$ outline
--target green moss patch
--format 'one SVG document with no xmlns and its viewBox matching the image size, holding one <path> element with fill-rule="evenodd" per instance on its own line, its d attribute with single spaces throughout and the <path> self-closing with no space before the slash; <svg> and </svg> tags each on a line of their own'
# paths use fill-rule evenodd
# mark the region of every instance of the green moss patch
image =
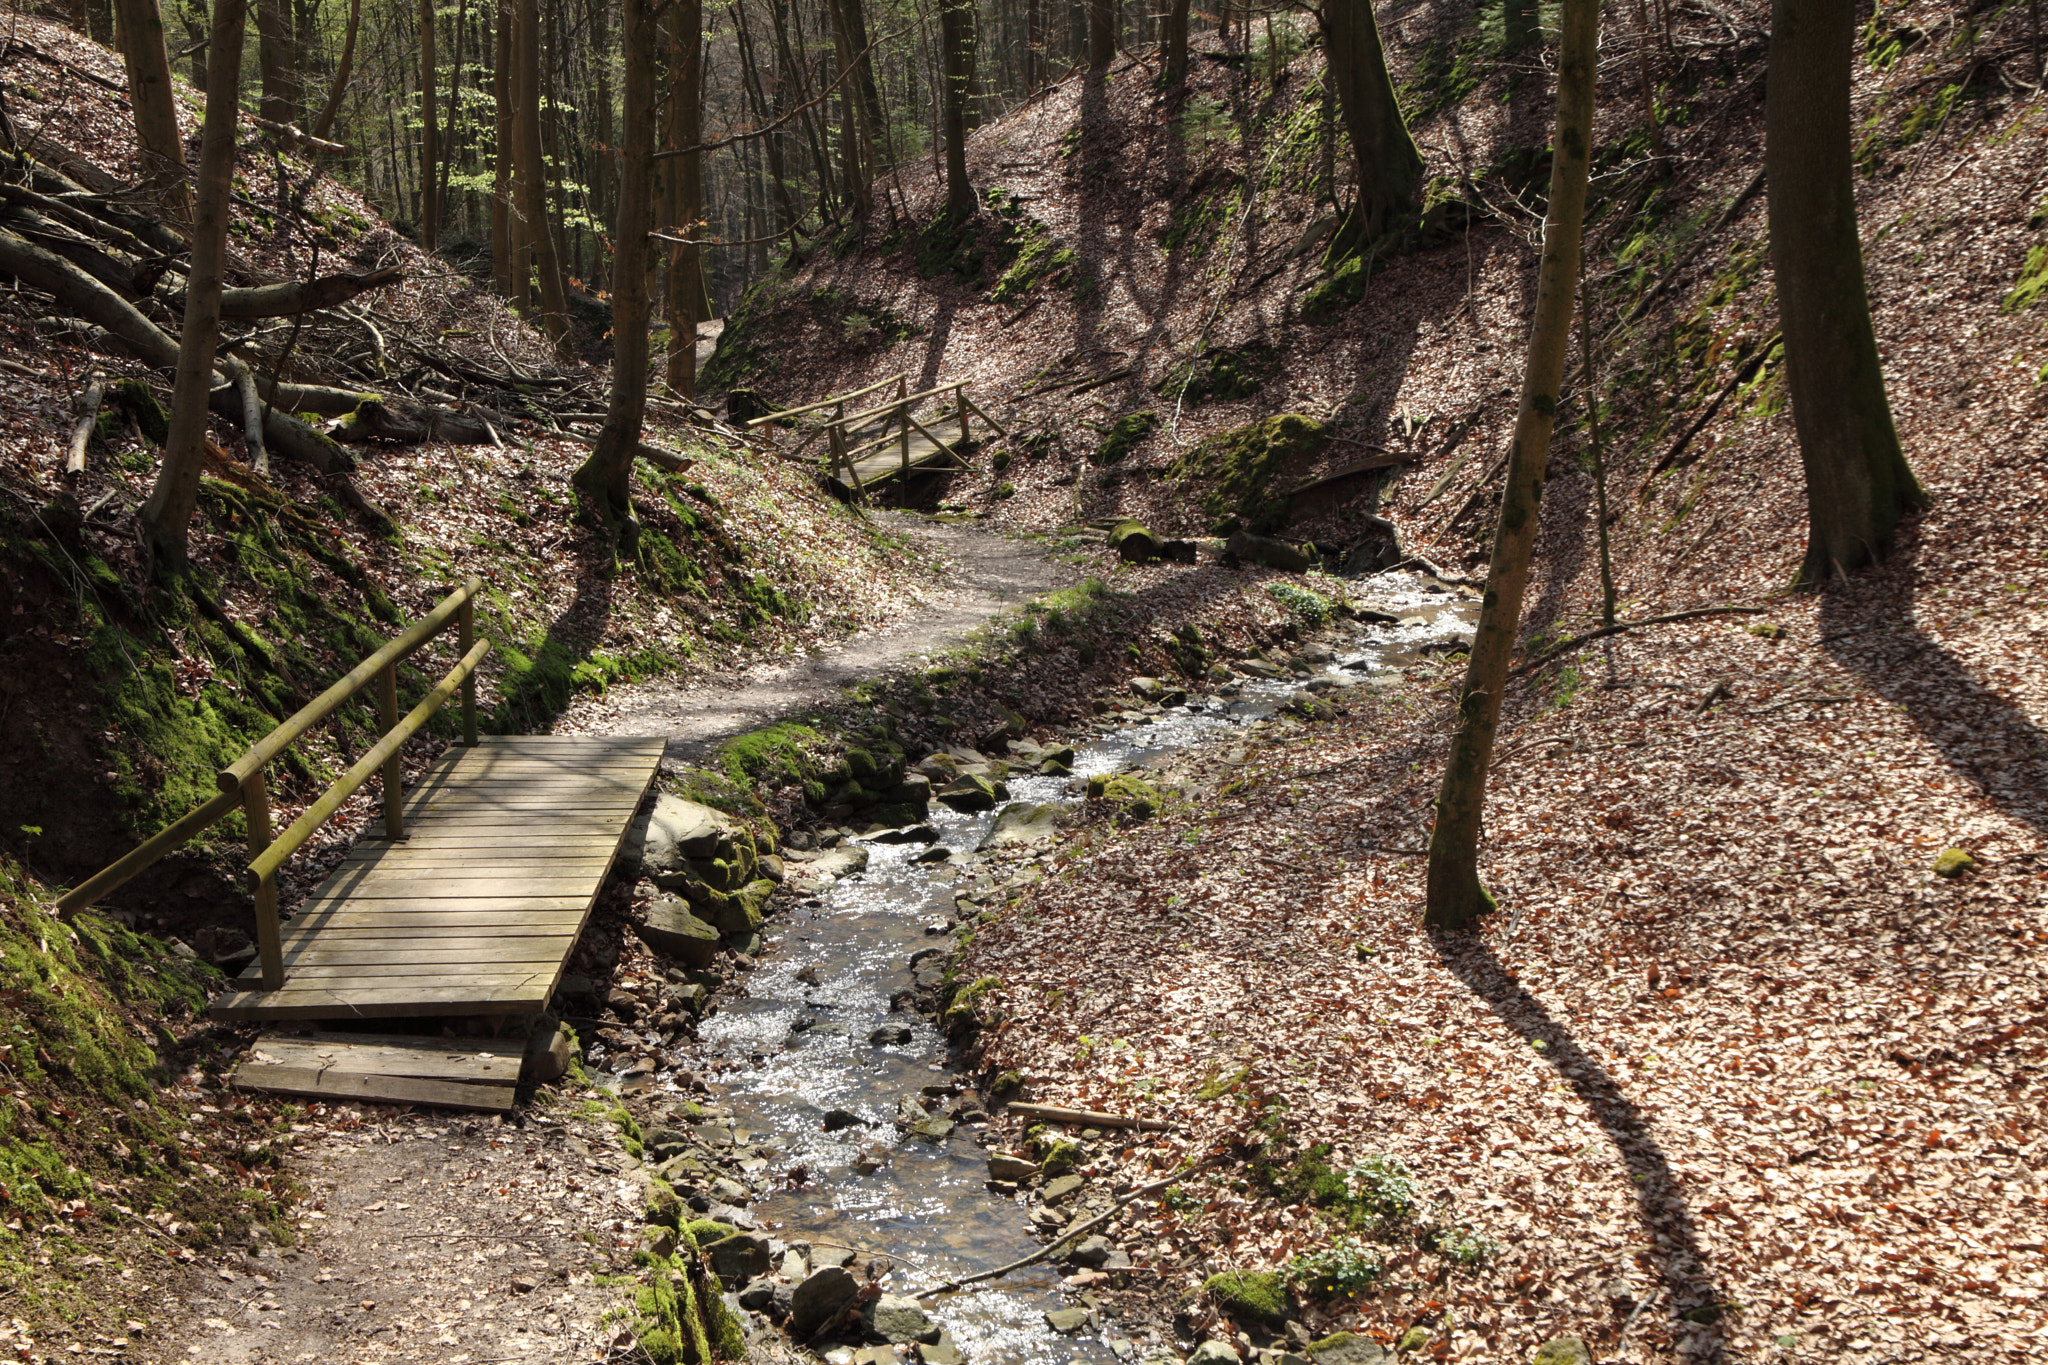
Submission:
<svg viewBox="0 0 2048 1365">
<path fill-rule="evenodd" d="M 1210 1277 L 1203 1285 L 1203 1290 L 1223 1313 L 1238 1321 L 1273 1326 L 1283 1323 L 1290 1314 L 1289 1291 L 1285 1276 L 1281 1273 L 1229 1270 Z"/>
<path fill-rule="evenodd" d="M 1315 419 L 1293 414 L 1281 414 L 1218 434 L 1183 456 L 1168 470 L 1168 477 L 1195 486 L 1200 505 L 1219 530 L 1236 529 L 1239 521 L 1256 531 L 1278 530 L 1288 519 L 1288 498 L 1273 495 L 1288 465 L 1303 465 L 1320 455 L 1330 439 L 1327 427 Z"/>
<path fill-rule="evenodd" d="M 1117 417 L 1104 434 L 1094 453 L 1094 462 L 1099 465 L 1111 465 L 1120 462 L 1157 429 L 1160 420 L 1157 414 L 1149 409 Z"/>
</svg>

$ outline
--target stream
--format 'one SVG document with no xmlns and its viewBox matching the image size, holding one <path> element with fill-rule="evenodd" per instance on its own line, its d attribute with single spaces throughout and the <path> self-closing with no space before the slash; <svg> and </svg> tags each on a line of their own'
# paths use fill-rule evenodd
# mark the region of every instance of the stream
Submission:
<svg viewBox="0 0 2048 1365">
<path fill-rule="evenodd" d="M 735 998 L 724 998 L 698 1035 L 712 1098 L 741 1132 L 778 1153 L 763 1182 L 801 1165 L 810 1183 L 762 1197 L 751 1212 L 783 1242 L 826 1249 L 859 1248 L 895 1263 L 887 1291 L 901 1294 L 1020 1259 L 1039 1249 L 1026 1196 L 1002 1196 L 988 1187 L 986 1128 L 964 1121 L 937 1144 L 895 1126 L 901 1101 L 942 1086 L 949 1098 L 930 1100 L 936 1114 L 946 1113 L 954 1080 L 944 1040 L 931 1021 L 889 1007 L 911 985 L 910 956 L 944 943 L 937 935 L 956 915 L 954 896 L 975 884 L 977 849 L 997 813 L 963 814 L 934 803 L 928 820 L 955 861 L 917 862 L 930 845 L 865 841 L 870 865 L 769 922 L 770 946 Z M 1396 625 L 1346 622 L 1294 655 L 1315 660 L 1278 679 L 1239 678 L 1213 696 L 1192 696 L 1186 705 L 1145 708 L 1143 719 L 1096 726 L 1073 740 L 1076 757 L 1071 778 L 1015 774 L 1007 780 L 1012 801 L 1076 803 L 1088 776 L 1141 768 L 1188 749 L 1228 743 L 1302 689 L 1353 683 L 1403 667 L 1469 633 L 1477 605 L 1395 573 L 1357 585 L 1367 601 L 1404 619 Z M 1124 1340 L 1112 1319 L 1075 1337 L 1055 1335 L 1044 1314 L 1065 1306 L 1057 1267 L 1042 1265 L 925 1304 L 961 1357 L 975 1365 L 1128 1359 L 1146 1349 Z M 883 1025 L 908 1026 L 908 1043 L 876 1046 L 868 1035 Z M 860 1122 L 827 1133 L 824 1119 L 836 1109 Z"/>
</svg>

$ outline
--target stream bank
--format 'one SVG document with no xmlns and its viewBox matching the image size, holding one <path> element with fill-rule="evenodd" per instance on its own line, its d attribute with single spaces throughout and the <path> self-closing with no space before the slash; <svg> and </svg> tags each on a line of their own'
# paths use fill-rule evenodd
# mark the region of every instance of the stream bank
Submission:
<svg viewBox="0 0 2048 1365">
<path fill-rule="evenodd" d="M 1090 1238 L 1048 1263 L 920 1303 L 909 1295 L 1028 1257 L 1105 1211 L 1120 1191 L 1091 1181 L 1092 1161 L 1118 1134 L 1079 1127 L 1006 1136 L 1005 1104 L 1028 1092 L 1028 1078 L 982 1075 L 974 1035 L 999 1024 L 952 966 L 963 945 L 1026 888 L 1081 855 L 1096 825 L 1144 821 L 1169 802 L 1200 801 L 1271 728 L 1307 725 L 1432 652 L 1456 648 L 1471 609 L 1440 585 L 1392 574 L 1359 588 L 1369 606 L 1308 643 L 1203 668 L 1203 691 L 1144 676 L 1091 703 L 1089 719 L 1003 739 L 1000 754 L 955 741 L 876 779 L 938 793 L 882 823 L 840 804 L 806 803 L 795 827 L 774 828 L 668 799 L 646 838 L 633 896 L 636 940 L 623 940 L 580 1019 L 590 1077 L 618 1096 L 642 1144 L 651 1201 L 705 1252 L 757 1346 L 809 1345 L 837 1365 L 1179 1359 L 1201 1346 L 1140 1248 Z M 902 750 L 902 728 L 883 722 L 877 752 Z"/>
</svg>

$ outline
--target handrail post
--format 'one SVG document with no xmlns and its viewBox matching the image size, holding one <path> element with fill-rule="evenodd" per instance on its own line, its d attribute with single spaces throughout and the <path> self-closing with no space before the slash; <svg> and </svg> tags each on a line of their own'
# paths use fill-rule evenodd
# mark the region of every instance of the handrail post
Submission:
<svg viewBox="0 0 2048 1365">
<path fill-rule="evenodd" d="M 473 674 L 463 680 L 462 688 L 463 726 L 464 747 L 475 747 L 478 743 L 475 682 Z M 458 612 L 458 646 L 460 654 L 465 656 L 474 643 L 474 610 L 472 598 L 466 597 Z"/>
<path fill-rule="evenodd" d="M 402 759 L 399 751 L 395 750 L 383 765 L 382 780 L 386 840 L 396 841 L 404 838 Z M 396 727 L 399 719 L 396 685 L 396 664 L 388 665 L 380 672 L 378 702 L 380 732 L 386 735 Z"/>
<path fill-rule="evenodd" d="M 970 435 L 968 409 L 964 396 L 964 383 L 954 387 L 956 405 L 959 409 L 960 439 L 963 447 L 970 442 Z"/>
<path fill-rule="evenodd" d="M 270 991 L 281 989 L 285 979 L 275 879 L 261 878 L 254 885 L 255 917 L 262 990 Z M 270 812 L 264 771 L 260 767 L 245 780 L 242 790 L 249 855 L 252 861 L 263 853 L 271 843 Z"/>
<path fill-rule="evenodd" d="M 907 372 L 898 381 L 899 388 L 897 414 L 900 431 L 900 446 L 901 462 L 900 487 L 907 487 L 910 462 L 910 417 L 908 399 Z"/>
</svg>

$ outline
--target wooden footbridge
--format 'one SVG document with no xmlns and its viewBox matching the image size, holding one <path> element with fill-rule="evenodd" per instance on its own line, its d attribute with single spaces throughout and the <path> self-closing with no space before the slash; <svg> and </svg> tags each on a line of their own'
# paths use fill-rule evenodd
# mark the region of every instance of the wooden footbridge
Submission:
<svg viewBox="0 0 2048 1365">
<path fill-rule="evenodd" d="M 210 1008 L 215 1019 L 262 1022 L 397 1019 L 439 1023 L 450 1016 L 484 1016 L 495 1025 L 544 1012 L 630 824 L 650 787 L 665 745 L 661 738 L 569 736 L 478 737 L 473 673 L 490 646 L 474 637 L 472 602 L 481 585 L 474 578 L 219 772 L 216 796 L 60 899 L 60 914 L 79 911 L 238 808 L 248 827 L 248 881 L 255 905 L 257 960 Z M 280 1032 L 261 1037 L 235 1077 L 245 1087 L 338 1098 L 509 1108 L 526 1043 L 324 1032 L 307 1038 Z M 372 683 L 376 687 L 382 737 L 286 829 L 273 838 L 265 768 L 296 740 Z M 364 838 L 284 922 L 278 915 L 277 873 L 292 856 L 373 776 L 382 782 L 382 837 Z M 396 667 L 453 624 L 461 661 L 403 718 L 397 714 Z M 460 691 L 464 738 L 408 792 L 403 785 L 399 751 Z"/>
<path fill-rule="evenodd" d="M 824 439 L 824 476 L 850 495 L 867 499 L 878 486 L 892 479 L 905 485 L 914 471 L 964 468 L 966 454 L 973 444 L 970 412 L 1000 436 L 1008 433 L 969 395 L 965 382 L 938 385 L 915 393 L 909 392 L 907 371 L 864 387 L 759 417 L 746 424 L 752 430 L 771 425 L 798 425 L 797 419 L 822 413 L 786 458 L 799 459 L 814 442 Z M 849 414 L 847 403 L 893 388 L 895 394 Z M 951 395 L 951 405 L 921 418 L 916 415 L 920 405 Z M 935 431 L 957 421 L 959 436 L 949 442 Z"/>
</svg>

